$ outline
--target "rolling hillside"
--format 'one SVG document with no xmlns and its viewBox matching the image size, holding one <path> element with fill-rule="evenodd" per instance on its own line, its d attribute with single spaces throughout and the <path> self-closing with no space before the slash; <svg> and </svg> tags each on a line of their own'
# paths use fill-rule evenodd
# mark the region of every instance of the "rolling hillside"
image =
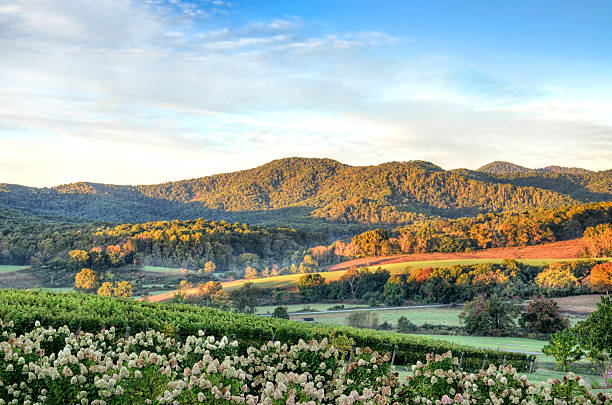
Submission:
<svg viewBox="0 0 612 405">
<path fill-rule="evenodd" d="M 357 224 L 361 226 L 406 224 L 418 220 L 420 214 L 450 217 L 469 216 L 487 212 L 521 211 L 537 207 L 554 207 L 580 202 L 612 200 L 612 173 L 549 169 L 544 171 L 505 169 L 498 164 L 473 171 L 463 169 L 446 171 L 431 163 L 419 161 L 386 163 L 376 166 L 350 166 L 328 159 L 288 158 L 274 161 L 253 169 L 155 185 L 128 186 L 87 183 L 75 183 L 49 188 L 36 188 L 0 183 L 0 205 L 33 213 L 120 222 L 133 222 L 204 217 L 213 220 L 237 221 L 258 224 L 311 225 L 325 223 Z"/>
</svg>

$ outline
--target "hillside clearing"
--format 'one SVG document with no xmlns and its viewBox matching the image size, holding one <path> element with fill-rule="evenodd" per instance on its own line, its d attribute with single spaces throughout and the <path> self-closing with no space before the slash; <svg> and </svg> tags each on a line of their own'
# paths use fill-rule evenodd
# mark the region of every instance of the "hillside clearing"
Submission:
<svg viewBox="0 0 612 405">
<path fill-rule="evenodd" d="M 345 262 L 328 267 L 329 271 L 348 269 L 352 267 L 388 265 L 398 263 L 449 260 L 453 259 L 457 260 L 478 259 L 502 259 L 506 258 L 517 259 L 549 259 L 560 260 L 573 259 L 581 257 L 584 249 L 584 243 L 582 239 L 572 239 L 574 240 L 563 241 L 531 246 L 486 249 L 469 252 L 439 253 L 441 252 L 407 254 L 390 256 L 361 258 Z"/>
</svg>

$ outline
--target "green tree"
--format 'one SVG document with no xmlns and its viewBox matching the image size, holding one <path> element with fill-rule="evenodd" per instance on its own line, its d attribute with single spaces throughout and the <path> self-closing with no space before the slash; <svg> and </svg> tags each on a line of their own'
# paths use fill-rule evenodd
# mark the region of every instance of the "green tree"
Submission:
<svg viewBox="0 0 612 405">
<path fill-rule="evenodd" d="M 358 310 L 351 312 L 347 318 L 348 325 L 355 327 L 363 328 L 378 329 L 380 323 L 379 322 L 378 314 L 374 311 L 365 311 Z"/>
<path fill-rule="evenodd" d="M 495 294 L 488 298 L 481 296 L 477 297 L 472 301 L 468 302 L 459 316 L 464 323 L 467 332 L 485 335 L 498 335 L 509 329 L 516 327 L 516 319 L 520 312 L 520 308 L 513 302 L 504 301 Z"/>
<path fill-rule="evenodd" d="M 397 327 L 398 331 L 402 333 L 406 333 L 413 332 L 417 330 L 418 330 L 418 326 L 416 325 L 404 316 L 401 316 L 398 320 Z"/>
<path fill-rule="evenodd" d="M 554 300 L 543 297 L 539 297 L 529 303 L 526 312 L 521 315 L 520 324 L 529 331 L 547 334 L 553 333 L 565 329 L 569 326 L 569 321 L 561 315 L 561 311 L 559 306 Z"/>
<path fill-rule="evenodd" d="M 395 275 L 389 278 L 387 282 L 384 286 L 384 294 L 385 304 L 391 306 L 400 306 L 403 302 L 406 292 L 406 284 L 402 277 Z"/>
<path fill-rule="evenodd" d="M 578 323 L 575 328 L 581 346 L 586 352 L 587 357 L 593 361 L 599 362 L 601 367 L 612 355 L 612 317 L 612 298 L 603 296 L 595 311 L 591 313 L 587 319 Z"/>
<path fill-rule="evenodd" d="M 232 291 L 230 294 L 233 306 L 237 312 L 252 314 L 254 313 L 258 300 L 261 295 L 261 290 L 252 283 L 248 282 L 238 289 Z"/>
<path fill-rule="evenodd" d="M 558 368 L 567 373 L 570 364 L 582 358 L 583 352 L 579 345 L 579 341 L 573 331 L 565 329 L 567 330 L 559 331 L 553 334 L 549 343 L 542 348 L 544 354 L 554 357 Z"/>
<path fill-rule="evenodd" d="M 306 301 L 310 301 L 318 299 L 325 297 L 327 289 L 326 281 L 320 274 L 316 273 L 306 274 L 300 277 L 298 281 L 297 286 L 298 291 L 301 295 Z"/>
<path fill-rule="evenodd" d="M 289 319 L 288 310 L 288 308 L 284 306 L 280 306 L 276 307 L 271 317 L 285 319 Z"/>
</svg>

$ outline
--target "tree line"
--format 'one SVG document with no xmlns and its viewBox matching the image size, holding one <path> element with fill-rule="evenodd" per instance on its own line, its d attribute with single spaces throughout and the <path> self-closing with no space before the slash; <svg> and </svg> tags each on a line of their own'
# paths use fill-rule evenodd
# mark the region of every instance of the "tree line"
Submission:
<svg viewBox="0 0 612 405">
<path fill-rule="evenodd" d="M 406 303 L 461 303 L 472 300 L 478 296 L 494 294 L 504 299 L 525 299 L 535 296 L 560 296 L 575 295 L 593 292 L 609 292 L 612 288 L 612 263 L 600 261 L 594 259 L 556 262 L 546 265 L 530 265 L 518 262 L 512 259 L 506 259 L 499 263 L 484 263 L 469 265 L 457 265 L 449 267 L 423 268 L 394 275 L 382 268 L 371 270 L 367 268 L 350 268 L 336 281 L 326 281 L 320 273 L 306 274 L 299 279 L 296 291 L 303 302 L 351 302 L 362 303 L 374 306 L 382 304 L 390 306 L 399 306 Z"/>
</svg>

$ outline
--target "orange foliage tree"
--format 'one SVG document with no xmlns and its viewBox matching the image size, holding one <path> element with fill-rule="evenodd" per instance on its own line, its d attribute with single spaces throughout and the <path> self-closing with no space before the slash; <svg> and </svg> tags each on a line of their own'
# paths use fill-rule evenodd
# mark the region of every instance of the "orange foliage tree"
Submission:
<svg viewBox="0 0 612 405">
<path fill-rule="evenodd" d="M 592 268 L 589 276 L 588 280 L 592 289 L 599 292 L 605 292 L 608 296 L 612 288 L 612 262 L 607 262 L 596 265 Z"/>
</svg>

